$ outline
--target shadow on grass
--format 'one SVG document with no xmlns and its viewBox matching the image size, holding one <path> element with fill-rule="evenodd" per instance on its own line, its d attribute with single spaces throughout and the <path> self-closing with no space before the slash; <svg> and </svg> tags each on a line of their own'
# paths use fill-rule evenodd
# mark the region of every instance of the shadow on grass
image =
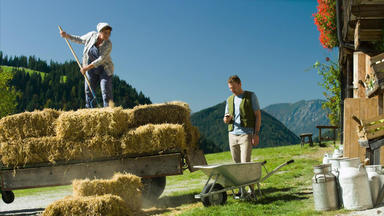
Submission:
<svg viewBox="0 0 384 216">
<path fill-rule="evenodd" d="M 278 192 L 287 192 L 293 189 L 292 187 L 281 188 L 277 188 L 269 187 L 270 188 L 262 189 L 261 188 L 261 192 L 264 194 L 266 194 Z"/>
<path fill-rule="evenodd" d="M 199 201 L 200 200 L 195 199 L 194 196 L 196 193 L 194 192 L 193 192 L 185 194 L 172 196 L 166 196 L 162 197 L 156 201 L 154 202 L 143 201 L 143 207 L 146 208 L 154 207 L 157 208 L 174 208 L 182 205 L 195 203 Z"/>
<path fill-rule="evenodd" d="M 282 201 L 289 202 L 295 200 L 303 200 L 308 199 L 308 197 L 299 195 L 294 193 L 292 194 L 282 194 L 266 195 L 256 201 L 252 201 L 253 203 L 258 204 L 269 204 L 278 201 Z"/>
<path fill-rule="evenodd" d="M 313 193 L 311 192 L 302 192 L 304 191 L 295 192 L 293 191 L 294 187 L 280 188 L 276 188 L 270 187 L 265 189 L 261 189 L 262 194 L 261 198 L 258 191 L 256 191 L 257 196 L 257 200 L 255 200 L 245 201 L 254 204 L 269 204 L 278 201 L 283 201 L 287 202 L 295 200 L 302 200 L 309 199 L 309 197 L 307 197 Z"/>
<path fill-rule="evenodd" d="M 191 204 L 195 203 L 199 201 L 194 198 L 195 193 L 197 192 L 190 192 L 190 193 L 179 195 L 170 196 L 166 196 L 162 197 L 156 201 L 152 202 L 147 201 L 143 201 L 143 207 L 146 208 L 142 213 L 142 215 L 146 216 L 153 215 L 157 215 L 171 212 L 172 211 L 177 210 L 182 208 L 181 205 Z"/>
</svg>

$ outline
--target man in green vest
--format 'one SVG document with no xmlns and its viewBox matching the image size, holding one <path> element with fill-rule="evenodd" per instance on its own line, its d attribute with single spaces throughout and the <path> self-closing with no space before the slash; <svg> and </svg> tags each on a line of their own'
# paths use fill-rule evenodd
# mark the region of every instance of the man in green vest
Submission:
<svg viewBox="0 0 384 216">
<path fill-rule="evenodd" d="M 242 88 L 240 79 L 236 74 L 228 79 L 228 87 L 233 94 L 227 100 L 225 111 L 224 122 L 228 124 L 229 144 L 232 157 L 235 163 L 239 163 L 250 162 L 251 160 L 252 146 L 257 146 L 259 143 L 259 136 L 261 121 L 261 114 L 258 100 L 254 92 L 244 91 Z M 253 192 L 253 187 L 251 187 L 251 192 Z"/>
<path fill-rule="evenodd" d="M 261 122 L 261 114 L 257 96 L 252 92 L 242 90 L 241 81 L 238 76 L 234 75 L 228 79 L 228 86 L 233 94 L 227 100 L 225 111 L 224 121 L 228 126 L 230 148 L 233 160 L 237 163 L 250 162 L 251 158 L 252 145 L 256 147 L 259 143 L 259 134 Z"/>
</svg>

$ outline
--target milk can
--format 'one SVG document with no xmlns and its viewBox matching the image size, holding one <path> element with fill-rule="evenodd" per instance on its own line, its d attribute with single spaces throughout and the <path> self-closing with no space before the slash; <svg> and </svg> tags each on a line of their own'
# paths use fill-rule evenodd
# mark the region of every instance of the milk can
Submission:
<svg viewBox="0 0 384 216">
<path fill-rule="evenodd" d="M 371 193 L 373 205 L 374 205 L 378 204 L 376 203 L 379 193 L 379 191 L 381 187 L 380 174 L 379 174 L 381 170 L 381 165 L 368 165 L 370 166 L 366 166 L 366 169 L 368 177 Z"/>
<path fill-rule="evenodd" d="M 336 177 L 331 173 L 330 164 L 321 164 L 323 165 L 314 166 L 314 175 L 312 179 L 313 193 L 314 197 L 315 209 L 319 211 L 330 210 L 334 210 L 338 208 L 338 196 L 336 186 Z"/>
<path fill-rule="evenodd" d="M 348 159 L 346 158 L 329 158 L 328 160 L 331 165 L 331 169 L 333 174 L 337 177 L 339 176 L 340 162 L 341 160 Z"/>
<path fill-rule="evenodd" d="M 329 158 L 332 158 L 332 154 L 326 153 L 325 152 L 323 159 L 322 164 L 327 164 L 331 163 L 329 162 Z"/>
<path fill-rule="evenodd" d="M 339 158 L 343 157 L 343 151 L 340 149 L 335 149 L 333 153 L 333 158 Z"/>
<path fill-rule="evenodd" d="M 364 166 L 360 162 L 360 158 L 353 158 L 349 159 L 344 159 L 340 161 L 339 178 L 344 208 L 348 210 L 361 210 L 371 208 L 373 207 L 371 192 L 367 173 Z"/>
<path fill-rule="evenodd" d="M 383 186 L 384 188 L 384 170 L 381 165 L 378 165 L 378 166 L 380 170 L 378 173 L 379 173 L 380 183 L 380 190 Z M 382 203 L 384 203 L 384 199 L 382 199 L 380 203 L 376 203 L 376 205 Z M 379 196 L 380 198 L 380 193 Z"/>
</svg>

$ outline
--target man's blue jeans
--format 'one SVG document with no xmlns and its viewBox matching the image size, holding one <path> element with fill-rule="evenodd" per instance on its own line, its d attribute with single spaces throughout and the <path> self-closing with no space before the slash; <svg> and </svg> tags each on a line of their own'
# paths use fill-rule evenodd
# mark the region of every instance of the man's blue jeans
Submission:
<svg viewBox="0 0 384 216">
<path fill-rule="evenodd" d="M 103 104 L 104 108 L 109 106 L 109 100 L 113 100 L 112 87 L 112 80 L 113 76 L 108 76 L 105 71 L 102 65 L 97 68 L 94 68 L 86 72 L 86 76 L 88 77 L 92 90 L 95 91 L 99 81 L 102 94 Z M 85 86 L 86 106 L 87 108 L 91 108 L 96 107 L 96 101 L 92 101 L 93 97 L 92 93 L 89 88 L 87 83 L 85 80 Z"/>
</svg>

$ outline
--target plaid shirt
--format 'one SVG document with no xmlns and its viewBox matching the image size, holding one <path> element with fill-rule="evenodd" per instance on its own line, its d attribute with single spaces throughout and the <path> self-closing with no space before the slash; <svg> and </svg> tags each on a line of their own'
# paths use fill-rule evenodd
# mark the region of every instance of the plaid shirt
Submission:
<svg viewBox="0 0 384 216">
<path fill-rule="evenodd" d="M 103 65 L 106 72 L 109 76 L 113 75 L 114 69 L 114 67 L 110 54 L 112 50 L 112 44 L 110 40 L 107 40 L 100 44 L 98 48 L 100 56 L 95 60 L 90 64 L 92 64 L 96 67 Z M 90 49 L 96 42 L 98 37 L 98 33 L 94 31 L 92 31 L 82 36 L 70 35 L 69 34 L 69 39 L 75 42 L 80 44 L 84 44 L 85 46 L 83 53 L 83 66 L 88 65 L 89 56 L 88 54 Z"/>
</svg>

